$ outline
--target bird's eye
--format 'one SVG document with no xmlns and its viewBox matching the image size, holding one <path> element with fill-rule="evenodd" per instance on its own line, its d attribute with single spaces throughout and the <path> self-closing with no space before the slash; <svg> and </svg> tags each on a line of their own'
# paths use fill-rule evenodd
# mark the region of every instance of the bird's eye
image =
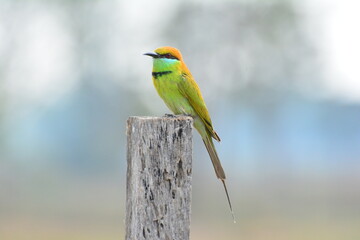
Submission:
<svg viewBox="0 0 360 240">
<path fill-rule="evenodd" d="M 165 54 L 160 55 L 164 58 L 171 59 L 177 59 L 177 58 L 169 53 Z"/>
</svg>

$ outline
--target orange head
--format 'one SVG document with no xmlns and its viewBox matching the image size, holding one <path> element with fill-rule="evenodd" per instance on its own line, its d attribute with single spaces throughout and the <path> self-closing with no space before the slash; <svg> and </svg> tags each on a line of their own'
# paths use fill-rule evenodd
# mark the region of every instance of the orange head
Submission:
<svg viewBox="0 0 360 240">
<path fill-rule="evenodd" d="M 179 50 L 173 47 L 165 46 L 166 47 L 162 47 L 155 49 L 154 53 L 147 53 L 143 54 L 146 55 L 150 56 L 154 58 L 160 58 L 173 59 L 177 60 L 182 61 L 182 56 Z"/>
<path fill-rule="evenodd" d="M 155 49 L 154 53 L 147 53 L 143 54 L 146 55 L 150 56 L 154 59 L 153 64 L 153 71 L 155 72 L 166 71 L 170 71 L 175 72 L 175 71 L 188 73 L 189 72 L 184 62 L 183 61 L 182 56 L 179 50 L 173 47 L 165 46 L 167 47 L 162 47 Z"/>
<path fill-rule="evenodd" d="M 166 58 L 174 58 L 180 61 L 182 61 L 182 56 L 179 50 L 173 47 L 171 47 L 165 46 L 167 47 L 162 47 L 155 49 L 155 53 L 156 53 L 161 56 L 164 56 Z"/>
</svg>

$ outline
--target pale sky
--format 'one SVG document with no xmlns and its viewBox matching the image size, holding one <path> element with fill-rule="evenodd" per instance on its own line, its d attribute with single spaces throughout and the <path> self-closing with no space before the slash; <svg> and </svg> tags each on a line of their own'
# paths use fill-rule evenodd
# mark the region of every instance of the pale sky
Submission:
<svg viewBox="0 0 360 240">
<path fill-rule="evenodd" d="M 360 8 L 360 2 L 349 0 L 338 1 L 334 0 L 330 1 L 320 0 L 309 0 L 302 3 L 304 8 L 304 12 L 307 17 L 310 36 L 316 43 L 319 51 L 321 60 L 324 64 L 323 72 L 325 79 L 324 84 L 326 97 L 348 102 L 360 102 L 360 16 L 359 12 Z"/>
<path fill-rule="evenodd" d="M 73 58 L 72 53 L 73 49 L 71 36 L 64 27 L 63 16 L 55 9 L 39 6 L 21 10 L 10 9 L 11 15 L 16 26 L 22 29 L 19 36 L 15 34 L 15 38 L 10 41 L 4 33 L 9 30 L 0 24 L 0 53 L 4 53 L 7 47 L 15 47 L 10 60 L 7 64 L 7 69 L 4 79 L 4 89 L 9 99 L 8 103 L 31 105 L 40 105 L 59 98 L 70 91 L 76 85 L 76 71 L 72 62 Z M 323 87 L 323 94 L 325 98 L 346 102 L 355 102 L 360 103 L 360 16 L 357 12 L 360 8 L 360 2 L 348 0 L 339 1 L 309 0 L 298 4 L 299 9 L 305 17 L 309 36 L 315 42 L 319 57 L 324 66 L 323 73 L 324 78 Z M 134 27 L 139 33 L 142 27 L 137 25 L 134 16 L 139 16 L 129 11 L 128 15 L 122 15 L 123 20 L 129 24 L 129 28 Z M 141 37 L 137 37 L 135 44 L 130 46 L 135 49 L 137 44 L 141 43 Z M 158 22 L 154 19 L 146 28 L 150 28 Z M 138 66 L 145 71 L 149 65 Z M 1 14 L 0 20 L 9 16 Z M 0 13 L 10 12 L 4 9 Z"/>
</svg>

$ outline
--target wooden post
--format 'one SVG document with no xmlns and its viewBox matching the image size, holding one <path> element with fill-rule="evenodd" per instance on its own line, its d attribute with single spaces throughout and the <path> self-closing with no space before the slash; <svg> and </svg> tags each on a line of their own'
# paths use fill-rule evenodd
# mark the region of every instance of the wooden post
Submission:
<svg viewBox="0 0 360 240">
<path fill-rule="evenodd" d="M 190 224 L 192 165 L 192 118 L 185 116 L 175 116 L 158 118 L 154 117 L 129 117 L 127 124 L 127 187 L 126 212 L 126 240 L 160 239 L 167 240 L 189 240 Z"/>
</svg>

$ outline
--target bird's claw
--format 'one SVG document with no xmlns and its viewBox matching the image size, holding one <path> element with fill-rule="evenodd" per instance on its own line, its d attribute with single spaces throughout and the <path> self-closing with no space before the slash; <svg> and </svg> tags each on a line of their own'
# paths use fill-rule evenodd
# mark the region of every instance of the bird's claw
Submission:
<svg viewBox="0 0 360 240">
<path fill-rule="evenodd" d="M 171 114 L 166 113 L 164 116 L 170 118 L 175 118 L 176 116 L 177 115 Z"/>
<path fill-rule="evenodd" d="M 164 116 L 165 117 L 171 118 L 175 118 L 179 116 L 181 116 L 194 117 L 190 114 L 181 114 L 177 115 L 171 114 L 166 113 Z"/>
</svg>

